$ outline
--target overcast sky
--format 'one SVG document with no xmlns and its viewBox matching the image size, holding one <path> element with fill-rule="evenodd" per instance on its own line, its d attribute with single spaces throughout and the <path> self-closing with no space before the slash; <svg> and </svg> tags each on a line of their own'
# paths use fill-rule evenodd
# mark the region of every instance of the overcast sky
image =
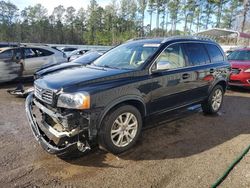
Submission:
<svg viewBox="0 0 250 188">
<path fill-rule="evenodd" d="M 54 8 L 55 7 L 59 5 L 63 5 L 65 7 L 73 6 L 76 9 L 80 9 L 78 8 L 82 7 L 86 9 L 89 3 L 89 0 L 9 0 L 13 3 L 21 10 L 22 10 L 26 7 L 30 5 L 33 6 L 36 4 L 40 3 L 41 4 L 48 9 L 48 13 L 51 14 Z M 108 0 L 97 0 L 97 3 L 101 6 L 105 7 L 105 5 L 109 4 L 110 1 Z"/>
<path fill-rule="evenodd" d="M 49 16 L 52 13 L 53 9 L 59 5 L 63 5 L 66 8 L 72 6 L 77 10 L 82 7 L 86 10 L 88 5 L 89 5 L 90 0 L 9 0 L 19 8 L 19 10 L 23 10 L 25 7 L 32 6 L 39 3 L 45 7 L 48 11 Z M 97 0 L 98 5 L 102 6 L 103 8 L 111 2 L 111 0 Z M 145 25 L 149 24 L 149 16 L 146 10 L 145 15 L 144 25 Z M 153 26 L 154 27 L 155 23 L 153 22 L 154 24 L 152 24 Z"/>
</svg>

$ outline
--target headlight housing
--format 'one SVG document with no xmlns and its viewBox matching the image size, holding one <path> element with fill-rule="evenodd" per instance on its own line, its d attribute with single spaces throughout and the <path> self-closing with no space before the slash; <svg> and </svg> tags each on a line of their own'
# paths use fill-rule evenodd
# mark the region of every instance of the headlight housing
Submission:
<svg viewBox="0 0 250 188">
<path fill-rule="evenodd" d="M 249 68 L 245 70 L 243 71 L 249 73 L 250 73 L 250 68 Z"/>
<path fill-rule="evenodd" d="M 88 93 L 86 92 L 82 92 L 80 93 L 73 93 L 71 94 L 67 93 L 63 93 L 59 95 L 57 103 L 57 107 L 67 108 L 74 109 L 89 109 L 90 107 L 90 97 Z"/>
</svg>

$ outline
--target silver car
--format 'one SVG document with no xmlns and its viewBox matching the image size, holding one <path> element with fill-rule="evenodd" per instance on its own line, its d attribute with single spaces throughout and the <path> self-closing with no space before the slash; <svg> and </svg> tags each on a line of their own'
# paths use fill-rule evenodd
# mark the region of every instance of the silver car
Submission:
<svg viewBox="0 0 250 188">
<path fill-rule="evenodd" d="M 24 47 L 0 48 L 0 83 L 9 81 L 13 80 L 17 78 L 20 72 L 20 64 L 17 63 L 21 60 L 22 60 L 24 65 L 23 76 L 24 77 L 32 76 L 42 65 L 50 63 L 58 63 L 67 62 L 67 58 L 65 54 L 62 52 L 58 50 L 45 46 L 28 46 Z"/>
</svg>

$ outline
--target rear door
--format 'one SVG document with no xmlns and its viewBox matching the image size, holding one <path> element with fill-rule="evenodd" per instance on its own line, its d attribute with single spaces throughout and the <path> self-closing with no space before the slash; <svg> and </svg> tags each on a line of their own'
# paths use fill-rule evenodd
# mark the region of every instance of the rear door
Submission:
<svg viewBox="0 0 250 188">
<path fill-rule="evenodd" d="M 190 96 L 190 100 L 194 101 L 198 101 L 208 96 L 208 91 L 209 87 L 212 83 L 213 79 L 212 75 L 214 71 L 213 64 L 211 64 L 211 61 L 209 56 L 205 47 L 205 43 L 189 42 L 191 43 L 187 43 L 183 44 L 188 61 L 187 72 L 190 76 L 186 81 L 186 83 L 190 89 L 189 94 L 191 97 Z"/>
</svg>

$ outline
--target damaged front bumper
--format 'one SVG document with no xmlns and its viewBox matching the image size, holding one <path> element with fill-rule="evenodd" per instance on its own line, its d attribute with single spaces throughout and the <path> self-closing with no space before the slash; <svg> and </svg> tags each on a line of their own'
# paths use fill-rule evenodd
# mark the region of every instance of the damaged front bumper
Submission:
<svg viewBox="0 0 250 188">
<path fill-rule="evenodd" d="M 39 121 L 34 111 L 34 106 L 38 109 L 40 114 L 43 116 L 47 116 L 57 124 L 63 123 L 65 124 L 70 121 L 69 117 L 61 115 L 61 114 L 54 111 L 48 108 L 33 97 L 33 93 L 31 93 L 26 100 L 25 106 L 27 118 L 29 122 L 30 126 L 35 137 L 44 149 L 49 153 L 59 155 L 70 152 L 71 150 L 75 150 L 77 147 L 81 151 L 85 151 L 86 149 L 90 149 L 85 132 L 88 131 L 88 119 L 86 119 L 85 126 L 77 126 L 73 129 L 69 130 L 58 130 L 52 126 L 47 122 L 43 118 Z"/>
</svg>

